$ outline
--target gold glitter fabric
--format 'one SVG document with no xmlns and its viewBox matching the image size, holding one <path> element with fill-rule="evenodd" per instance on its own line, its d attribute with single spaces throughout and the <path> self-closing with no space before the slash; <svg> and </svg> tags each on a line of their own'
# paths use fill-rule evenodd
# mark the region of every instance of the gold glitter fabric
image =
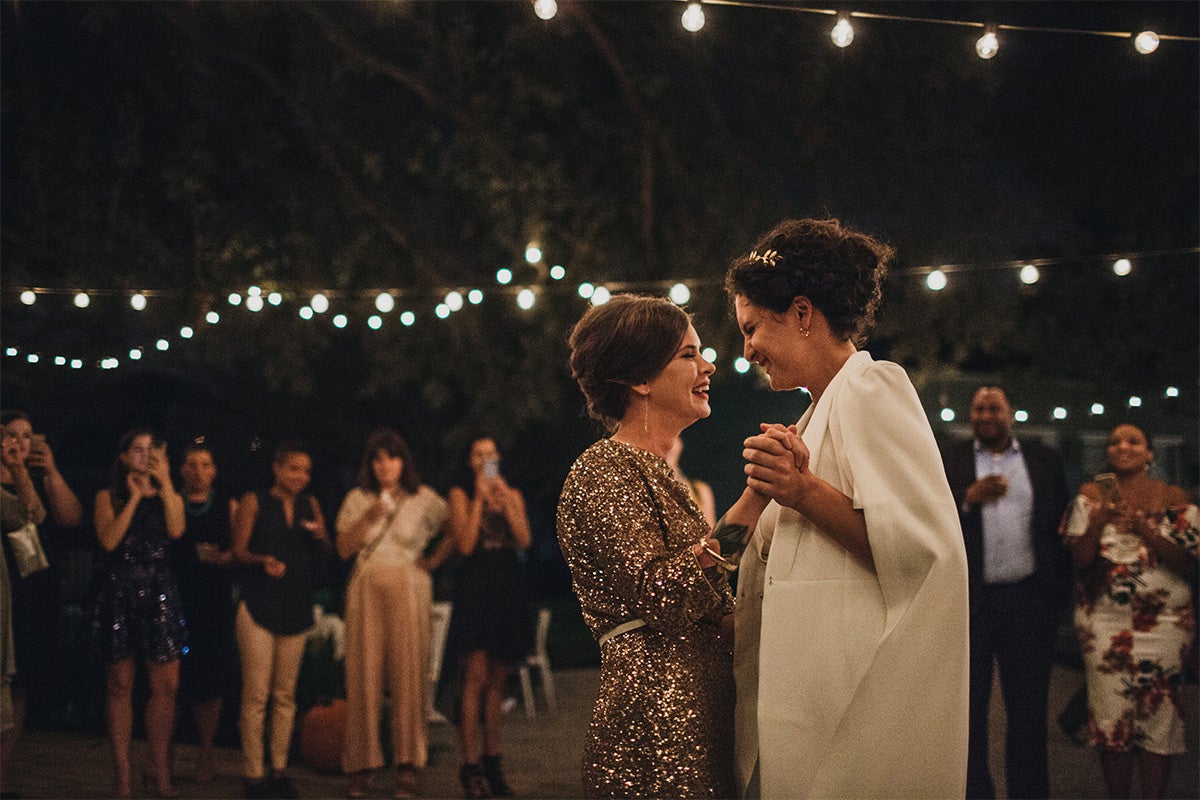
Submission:
<svg viewBox="0 0 1200 800">
<path fill-rule="evenodd" d="M 702 569 L 690 549 L 709 529 L 701 513 L 663 459 L 635 447 L 603 439 L 586 450 L 573 465 L 560 498 L 557 521 L 559 539 L 586 622 L 596 640 L 621 623 L 641 618 L 647 625 L 609 638 L 601 647 L 600 686 L 584 749 L 583 790 L 587 797 L 713 798 L 734 796 L 732 753 L 733 680 L 731 658 L 717 634 L 722 616 L 733 611 L 733 597 L 724 574 L 714 568 Z"/>
</svg>

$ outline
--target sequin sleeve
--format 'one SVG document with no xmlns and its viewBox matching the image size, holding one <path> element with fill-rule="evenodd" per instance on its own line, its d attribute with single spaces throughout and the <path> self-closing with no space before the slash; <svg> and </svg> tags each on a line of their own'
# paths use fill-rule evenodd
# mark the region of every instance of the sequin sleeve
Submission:
<svg viewBox="0 0 1200 800">
<path fill-rule="evenodd" d="M 715 620 L 732 609 L 732 598 L 726 579 L 716 570 L 702 570 L 690 549 L 708 529 L 705 520 L 687 496 L 687 488 L 675 480 L 662 460 L 634 448 L 605 440 L 594 445 L 577 460 L 565 484 L 558 510 L 559 543 L 570 567 L 575 588 L 593 635 L 597 637 L 618 624 L 640 618 L 653 628 L 667 632 L 682 632 L 701 619 Z"/>
<path fill-rule="evenodd" d="M 1159 533 L 1187 551 L 1194 558 L 1198 557 L 1200 546 L 1200 509 L 1195 505 L 1168 508 L 1160 525 Z"/>
</svg>

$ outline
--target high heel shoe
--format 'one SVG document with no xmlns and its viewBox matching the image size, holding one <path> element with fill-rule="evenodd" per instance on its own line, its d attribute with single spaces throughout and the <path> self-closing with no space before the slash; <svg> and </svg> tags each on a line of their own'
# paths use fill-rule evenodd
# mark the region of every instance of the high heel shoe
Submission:
<svg viewBox="0 0 1200 800">
<path fill-rule="evenodd" d="M 491 798 L 513 798 L 513 793 L 506 781 L 501 768 L 501 756 L 497 755 L 483 755 L 482 760 L 482 768 L 490 790 Z"/>
</svg>

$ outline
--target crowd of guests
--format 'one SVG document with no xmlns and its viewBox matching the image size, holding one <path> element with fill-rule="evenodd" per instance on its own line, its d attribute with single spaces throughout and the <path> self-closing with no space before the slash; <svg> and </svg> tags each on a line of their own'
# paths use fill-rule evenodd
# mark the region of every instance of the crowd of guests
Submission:
<svg viewBox="0 0 1200 800">
<path fill-rule="evenodd" d="M 1151 477 L 1154 452 L 1144 429 L 1120 423 L 1107 436 L 1104 471 L 1071 494 L 1058 450 L 1013 432 L 1013 406 L 1004 386 L 982 384 L 971 399 L 971 439 L 939 447 L 905 370 L 859 349 L 878 306 L 891 248 L 834 220 L 787 220 L 730 264 L 725 283 L 750 359 L 764 370 L 774 391 L 805 388 L 813 400 L 798 421 L 766 421 L 743 442 L 745 488 L 719 519 L 709 486 L 686 478 L 678 466 L 682 430 L 709 415 L 710 364 L 691 316 L 666 299 L 623 294 L 587 311 L 570 333 L 570 367 L 592 415 L 608 433 L 579 456 L 565 479 L 556 530 L 586 622 L 601 648 L 600 686 L 584 747 L 582 785 L 589 797 L 995 797 L 987 737 L 993 671 L 998 670 L 1007 720 L 1006 781 L 1008 797 L 1048 798 L 1047 699 L 1059 617 L 1074 586 L 1074 625 L 1085 668 L 1088 732 L 1111 796 L 1165 797 L 1172 756 L 1185 751 L 1181 691 L 1194 643 L 1199 510 L 1186 491 Z M 198 780 L 212 776 L 212 748 L 234 637 L 241 664 L 240 721 L 247 797 L 294 797 L 286 772 L 317 565 L 333 553 L 354 564 L 346 589 L 346 724 L 342 760 L 349 798 L 366 797 L 372 777 L 389 762 L 379 737 L 385 695 L 391 698 L 392 797 L 416 797 L 428 754 L 425 720 L 433 571 L 452 555 L 459 561 L 447 647 L 466 798 L 513 796 L 501 766 L 504 685 L 532 642 L 518 551 L 532 542 L 524 498 L 502 477 L 496 441 L 483 435 L 468 442 L 455 485 L 445 498 L 424 484 L 402 435 L 384 428 L 366 440 L 356 486 L 343 499 L 331 529 L 309 485 L 314 463 L 303 445 L 283 442 L 275 452 L 271 485 L 235 498 L 216 489 L 213 453 L 201 444 L 185 447 L 176 488 L 165 445 L 145 429 L 122 437 L 108 484 L 95 496 L 94 531 L 103 556 L 93 604 L 92 647 L 104 670 L 116 797 L 132 796 L 130 745 L 136 660 L 148 674 L 146 791 L 173 797 L 170 751 L 181 685 L 199 730 Z M 28 531 L 48 518 L 78 526 L 83 511 L 25 414 L 4 415 L 0 474 L 4 541 L 1 663 L 4 760 L 10 759 L 21 727 L 21 656 L 47 607 L 29 599 L 45 560 Z"/>
<path fill-rule="evenodd" d="M 214 451 L 204 443 L 188 443 L 182 450 L 175 481 L 166 444 L 148 430 L 135 428 L 121 437 L 107 484 L 95 497 L 92 525 L 99 552 L 90 605 L 90 656 L 104 671 L 105 718 L 112 751 L 112 796 L 134 797 L 137 782 L 130 756 L 139 665 L 147 678 L 143 718 L 148 756 L 139 777 L 144 796 L 176 797 L 171 753 L 179 703 L 186 705 L 194 721 L 198 746 L 193 779 L 202 784 L 214 778 L 214 744 L 230 685 L 240 686 L 239 723 L 246 797 L 296 797 L 287 770 L 296 718 L 296 686 L 314 618 L 313 604 L 322 564 L 335 556 L 353 563 L 346 589 L 346 715 L 341 757 L 349 797 L 366 797 L 374 774 L 390 762 L 393 798 L 417 797 L 419 772 L 426 767 L 432 572 L 453 556 L 457 578 L 444 662 L 456 688 L 463 788 L 467 797 L 512 797 L 501 766 L 503 693 L 509 669 L 529 651 L 532 629 L 518 552 L 532 541 L 523 495 L 503 478 L 496 442 L 487 434 L 471 438 L 448 500 L 423 483 L 405 439 L 393 429 L 377 429 L 365 442 L 357 484 L 344 498 L 331 527 L 311 487 L 312 456 L 301 442 L 283 442 L 275 449 L 269 486 L 236 496 L 219 487 Z M 83 523 L 83 506 L 55 467 L 52 450 L 24 412 L 6 412 L 3 418 L 0 485 L 5 557 L 0 563 L 0 673 L 3 677 L 2 762 L 8 764 L 16 751 L 25 716 L 23 682 L 36 672 L 31 655 L 50 638 L 59 606 L 41 583 L 50 570 L 36 530 L 51 514 L 58 525 L 79 528 Z M 390 712 L 390 761 L 384 754 L 380 737 L 386 695 Z M 40 557 L 25 557 L 26 541 L 37 543 Z"/>
</svg>

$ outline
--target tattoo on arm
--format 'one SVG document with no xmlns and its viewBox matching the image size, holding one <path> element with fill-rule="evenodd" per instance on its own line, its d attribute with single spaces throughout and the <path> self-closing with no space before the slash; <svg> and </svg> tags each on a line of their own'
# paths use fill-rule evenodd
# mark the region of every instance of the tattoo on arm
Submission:
<svg viewBox="0 0 1200 800">
<path fill-rule="evenodd" d="M 714 526 L 711 536 L 719 541 L 722 556 L 736 555 L 742 552 L 749 538 L 750 526 L 742 524 L 735 524 L 726 522 L 723 516 Z"/>
</svg>

